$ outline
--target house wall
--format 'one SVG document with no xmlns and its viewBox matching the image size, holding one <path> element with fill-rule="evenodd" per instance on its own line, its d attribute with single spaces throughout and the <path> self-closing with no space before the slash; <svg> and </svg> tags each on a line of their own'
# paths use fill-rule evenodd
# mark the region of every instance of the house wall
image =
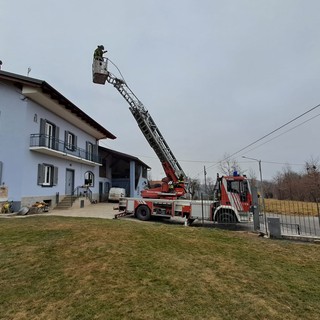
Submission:
<svg viewBox="0 0 320 320">
<path fill-rule="evenodd" d="M 84 185 L 84 176 L 87 171 L 91 171 L 95 176 L 94 186 L 90 188 L 95 199 L 99 200 L 99 181 L 105 186 L 109 180 L 106 178 L 99 178 L 99 166 L 93 166 L 73 161 L 67 158 L 63 159 L 29 150 L 30 142 L 30 134 L 40 134 L 40 118 L 46 119 L 59 127 L 59 140 L 64 140 L 64 134 L 65 130 L 72 132 L 77 138 L 77 146 L 82 149 L 86 149 L 86 141 L 96 144 L 96 139 L 70 123 L 29 99 L 25 99 L 18 89 L 9 84 L 0 83 L 0 162 L 2 162 L 2 175 L 1 180 L 8 188 L 8 193 L 9 201 L 14 201 L 16 206 L 21 206 L 30 205 L 36 201 L 51 200 L 53 207 L 56 203 L 58 193 L 61 199 L 65 194 L 66 169 L 74 170 L 74 187 L 80 186 Z M 58 167 L 58 180 L 57 185 L 48 187 L 38 185 L 38 164 L 45 163 Z"/>
<path fill-rule="evenodd" d="M 0 160 L 2 163 L 2 175 L 1 179 L 2 183 L 8 187 L 8 196 L 9 200 L 19 200 L 21 197 L 21 187 L 23 176 L 23 172 L 25 148 L 25 135 L 20 133 L 24 131 L 24 126 L 26 115 L 25 103 L 22 99 L 23 97 L 16 88 L 11 85 L 3 83 L 0 83 Z"/>
</svg>

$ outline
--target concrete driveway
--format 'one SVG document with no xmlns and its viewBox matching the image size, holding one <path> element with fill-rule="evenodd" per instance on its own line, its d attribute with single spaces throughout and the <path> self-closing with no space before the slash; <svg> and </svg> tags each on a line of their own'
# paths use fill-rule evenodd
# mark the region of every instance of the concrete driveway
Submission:
<svg viewBox="0 0 320 320">
<path fill-rule="evenodd" d="M 117 208 L 118 204 L 116 203 L 107 203 L 87 204 L 81 208 L 79 204 L 75 203 L 71 208 L 63 210 L 59 209 L 54 210 L 54 209 L 49 210 L 49 212 L 33 213 L 32 214 L 30 210 L 26 215 L 16 213 L 0 214 L 0 218 L 23 218 L 40 215 L 43 216 L 55 216 L 78 217 L 95 218 L 114 219 L 115 214 L 119 213 Z"/>
<path fill-rule="evenodd" d="M 114 217 L 119 211 L 113 208 L 117 208 L 117 203 L 99 203 L 95 204 L 90 204 L 86 205 L 82 208 L 79 206 L 74 206 L 68 209 L 62 210 L 58 209 L 54 210 L 51 210 L 47 213 L 41 213 L 41 215 L 56 216 L 80 217 L 93 218 L 98 218 L 113 219 Z"/>
</svg>

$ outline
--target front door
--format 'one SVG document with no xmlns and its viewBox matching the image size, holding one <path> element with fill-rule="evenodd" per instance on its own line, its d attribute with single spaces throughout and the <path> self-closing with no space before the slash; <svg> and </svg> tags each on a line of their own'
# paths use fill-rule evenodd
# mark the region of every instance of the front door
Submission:
<svg viewBox="0 0 320 320">
<path fill-rule="evenodd" d="M 66 195 L 73 195 L 74 189 L 74 170 L 68 169 L 66 169 L 66 180 L 65 191 Z"/>
</svg>

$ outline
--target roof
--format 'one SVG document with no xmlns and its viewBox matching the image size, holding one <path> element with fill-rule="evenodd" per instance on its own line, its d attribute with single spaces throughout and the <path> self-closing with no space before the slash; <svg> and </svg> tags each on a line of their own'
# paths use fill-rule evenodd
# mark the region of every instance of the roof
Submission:
<svg viewBox="0 0 320 320">
<path fill-rule="evenodd" d="M 0 79 L 3 80 L 9 81 L 21 90 L 23 95 L 40 104 L 55 113 L 63 117 L 67 115 L 69 120 L 80 127 L 80 128 L 94 136 L 97 139 L 102 139 L 106 138 L 115 139 L 116 137 L 70 101 L 45 81 L 4 71 L 0 70 Z"/>
<path fill-rule="evenodd" d="M 141 164 L 149 169 L 151 169 L 150 167 L 138 158 L 131 155 L 130 155 L 120 152 L 114 150 L 99 146 L 99 150 L 101 150 L 113 155 L 113 156 L 124 159 L 133 160 Z"/>
</svg>

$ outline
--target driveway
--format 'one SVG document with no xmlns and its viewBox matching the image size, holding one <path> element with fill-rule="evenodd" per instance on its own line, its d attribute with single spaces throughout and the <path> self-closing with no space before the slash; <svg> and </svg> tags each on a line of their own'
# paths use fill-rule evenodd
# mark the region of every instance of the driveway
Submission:
<svg viewBox="0 0 320 320">
<path fill-rule="evenodd" d="M 47 213 L 43 213 L 40 215 L 61 216 L 75 217 L 98 218 L 113 219 L 116 213 L 117 215 L 118 211 L 117 209 L 115 210 L 114 208 L 117 208 L 117 203 L 98 203 L 96 204 L 90 204 L 86 205 L 82 208 L 73 206 L 74 207 L 64 210 L 57 209 L 55 210 L 51 210 Z"/>
<path fill-rule="evenodd" d="M 96 218 L 113 219 L 115 215 L 119 212 L 117 208 L 118 203 L 106 203 L 88 204 L 81 208 L 80 206 L 75 203 L 71 208 L 63 210 L 59 209 L 52 209 L 46 213 L 33 214 L 29 213 L 25 215 L 19 215 L 16 213 L 4 214 L 0 214 L 0 218 L 7 218 L 14 217 L 18 218 L 34 216 L 38 215 L 45 216 L 56 216 L 77 217 Z"/>
</svg>

